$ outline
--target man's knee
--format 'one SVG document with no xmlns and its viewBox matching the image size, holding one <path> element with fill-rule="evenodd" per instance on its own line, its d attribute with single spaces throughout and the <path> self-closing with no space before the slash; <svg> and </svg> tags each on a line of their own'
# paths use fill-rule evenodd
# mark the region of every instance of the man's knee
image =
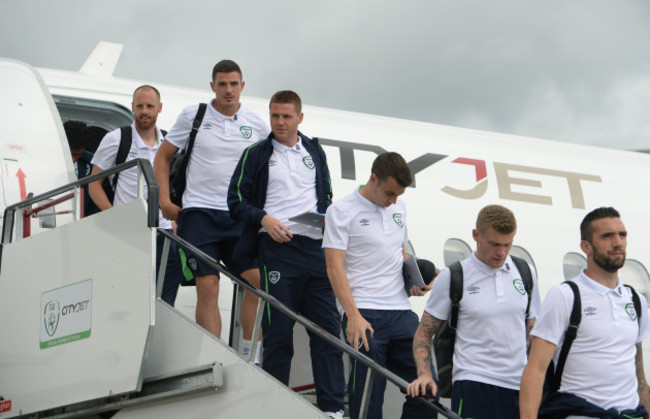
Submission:
<svg viewBox="0 0 650 419">
<path fill-rule="evenodd" d="M 219 290 L 219 277 L 216 275 L 208 275 L 204 276 L 196 277 L 197 298 L 203 299 L 214 298 L 218 298 Z"/>
</svg>

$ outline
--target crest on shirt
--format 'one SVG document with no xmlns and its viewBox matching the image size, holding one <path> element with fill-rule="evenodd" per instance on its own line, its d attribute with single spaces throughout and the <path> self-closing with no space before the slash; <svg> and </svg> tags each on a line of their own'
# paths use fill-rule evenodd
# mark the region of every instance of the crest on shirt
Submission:
<svg viewBox="0 0 650 419">
<path fill-rule="evenodd" d="M 241 126 L 240 129 L 241 134 L 245 137 L 243 138 L 249 139 L 251 138 L 253 131 L 252 127 L 248 126 Z"/>
<path fill-rule="evenodd" d="M 395 223 L 401 228 L 405 227 L 404 226 L 403 216 L 402 213 L 393 213 L 392 217 Z"/>
<path fill-rule="evenodd" d="M 268 274 L 268 280 L 273 284 L 275 284 L 280 281 L 281 275 L 279 271 L 270 271 Z"/>
<path fill-rule="evenodd" d="M 518 278 L 513 280 L 513 285 L 516 291 L 522 295 L 526 295 L 526 292 L 524 284 L 522 279 Z"/>
<path fill-rule="evenodd" d="M 312 169 L 314 169 L 315 165 L 311 156 L 307 156 L 303 157 L 303 162 L 307 168 Z"/>
<path fill-rule="evenodd" d="M 626 313 L 627 313 L 631 320 L 635 321 L 637 318 L 637 314 L 633 303 L 631 302 L 626 304 L 625 309 Z"/>
</svg>

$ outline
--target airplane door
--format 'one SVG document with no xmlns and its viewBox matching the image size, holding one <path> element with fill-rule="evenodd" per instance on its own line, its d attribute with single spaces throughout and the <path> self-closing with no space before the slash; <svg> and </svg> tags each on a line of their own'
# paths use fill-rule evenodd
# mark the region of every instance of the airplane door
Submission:
<svg viewBox="0 0 650 419">
<path fill-rule="evenodd" d="M 30 193 L 39 194 L 76 180 L 64 130 L 55 104 L 40 75 L 31 66 L 18 61 L 0 58 L 0 157 L 2 208 L 22 200 Z"/>
</svg>

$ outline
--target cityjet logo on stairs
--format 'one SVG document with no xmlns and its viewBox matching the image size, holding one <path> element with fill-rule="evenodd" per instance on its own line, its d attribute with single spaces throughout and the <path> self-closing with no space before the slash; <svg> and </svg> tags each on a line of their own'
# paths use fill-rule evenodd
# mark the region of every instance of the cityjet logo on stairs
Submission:
<svg viewBox="0 0 650 419">
<path fill-rule="evenodd" d="M 42 318 L 40 324 L 40 349 L 46 349 L 51 347 L 69 343 L 90 337 L 92 317 L 92 279 L 83 281 L 45 292 L 41 295 L 41 308 Z"/>
</svg>

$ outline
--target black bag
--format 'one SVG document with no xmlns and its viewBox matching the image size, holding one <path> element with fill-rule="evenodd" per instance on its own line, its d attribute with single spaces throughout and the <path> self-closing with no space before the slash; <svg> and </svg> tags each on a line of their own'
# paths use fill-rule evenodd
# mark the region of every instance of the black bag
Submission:
<svg viewBox="0 0 650 419">
<path fill-rule="evenodd" d="M 170 170 L 169 192 L 171 202 L 182 208 L 182 199 L 186 186 L 186 177 L 190 156 L 194 145 L 195 139 L 203 119 L 207 107 L 207 103 L 201 103 L 197 111 L 192 127 L 187 148 L 176 153 L 169 162 Z"/>
<path fill-rule="evenodd" d="M 449 266 L 450 272 L 450 284 L 449 295 L 451 302 L 451 314 L 448 320 L 442 322 L 436 332 L 433 343 L 433 347 L 436 360 L 438 378 L 439 382 L 438 389 L 438 396 L 451 398 L 453 363 L 453 358 L 455 346 L 456 330 L 460 303 L 463 293 L 463 273 L 460 261 L 457 261 Z M 528 296 L 528 302 L 526 310 L 526 320 L 528 316 L 531 298 L 532 286 L 532 274 L 526 261 L 511 255 L 511 258 L 516 266 L 522 279 L 526 291 Z"/>
<path fill-rule="evenodd" d="M 578 329 L 581 322 L 581 298 L 578 286 L 573 281 L 564 281 L 570 287 L 574 295 L 574 300 L 570 316 L 569 325 L 565 332 L 562 346 L 558 357 L 557 368 L 552 360 L 547 369 L 546 375 L 543 388 L 543 400 L 550 394 L 556 391 L 560 388 L 563 371 L 567 357 L 573 342 L 576 338 Z M 640 300 L 638 295 L 634 288 L 628 285 L 624 285 L 631 290 L 634 307 L 637 314 L 637 322 L 640 322 L 642 311 Z"/>
<path fill-rule="evenodd" d="M 116 166 L 125 162 L 132 144 L 132 127 L 129 125 L 120 127 L 121 135 L 120 142 L 114 165 Z M 119 176 L 119 172 L 114 175 L 111 181 L 108 176 L 103 179 L 102 183 L 102 187 L 110 203 L 113 204 L 116 187 Z M 168 133 L 164 130 L 160 130 L 164 137 Z"/>
</svg>

